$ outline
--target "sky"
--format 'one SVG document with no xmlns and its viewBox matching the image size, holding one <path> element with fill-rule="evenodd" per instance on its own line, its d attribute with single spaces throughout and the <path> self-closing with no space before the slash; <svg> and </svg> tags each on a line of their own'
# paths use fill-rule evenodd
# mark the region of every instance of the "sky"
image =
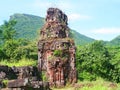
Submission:
<svg viewBox="0 0 120 90">
<path fill-rule="evenodd" d="M 10 16 L 16 13 L 26 14 L 30 14 L 39 16 L 44 17 L 46 16 L 46 11 L 49 7 L 53 7 L 61 9 L 68 17 L 69 21 L 68 22 L 70 28 L 82 34 L 95 39 L 98 40 L 102 40 L 109 41 L 118 36 L 119 34 L 120 36 L 120 0 L 1 0 L 0 3 L 0 25 L 2 25 L 5 20 L 9 20 Z"/>
</svg>

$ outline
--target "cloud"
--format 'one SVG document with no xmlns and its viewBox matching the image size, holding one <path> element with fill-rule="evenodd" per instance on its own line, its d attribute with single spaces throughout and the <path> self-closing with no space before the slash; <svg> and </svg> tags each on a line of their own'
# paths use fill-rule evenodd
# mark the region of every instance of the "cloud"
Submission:
<svg viewBox="0 0 120 90">
<path fill-rule="evenodd" d="M 68 15 L 69 20 L 85 20 L 88 19 L 86 20 L 91 19 L 91 17 L 86 15 L 83 15 L 75 13 L 73 14 Z"/>
<path fill-rule="evenodd" d="M 64 2 L 61 0 L 60 0 L 54 4 L 59 8 L 64 10 L 68 10 L 73 8 L 73 4 L 68 1 L 69 2 L 64 1 Z"/>
<path fill-rule="evenodd" d="M 92 30 L 93 33 L 98 34 L 116 34 L 120 33 L 120 28 L 99 28 L 101 29 Z"/>
<path fill-rule="evenodd" d="M 35 10 L 34 12 L 38 12 L 43 16 L 45 16 L 46 12 L 46 11 L 49 7 L 53 7 L 61 9 L 62 11 L 66 13 L 70 11 L 71 13 L 70 9 L 71 10 L 73 7 L 72 3 L 64 2 L 60 0 L 56 0 L 55 2 L 55 0 L 51 1 L 47 0 L 41 1 L 43 0 L 37 0 L 33 1 L 33 2 L 29 4 L 29 7 Z"/>
<path fill-rule="evenodd" d="M 81 15 L 78 11 L 77 14 L 75 10 L 77 9 L 76 5 L 75 5 L 71 2 L 68 0 L 64 1 L 64 2 L 60 0 L 53 1 L 49 1 L 45 0 L 46 1 L 38 0 L 34 0 L 36 1 L 32 2 L 30 6 L 34 8 L 36 12 L 38 11 L 39 12 L 41 16 L 45 16 L 46 12 L 46 10 L 50 7 L 55 7 L 61 9 L 66 15 L 67 13 L 68 18 L 70 22 L 73 22 L 81 20 L 87 20 L 91 19 L 91 16 L 86 15 L 82 14 Z"/>
<path fill-rule="evenodd" d="M 37 0 L 33 2 L 32 5 L 33 7 L 38 8 L 42 8 L 40 9 L 47 8 L 52 5 L 52 3 L 44 1 L 38 0 Z"/>
<path fill-rule="evenodd" d="M 53 7 L 57 7 L 61 9 L 71 9 L 72 7 L 72 3 L 64 2 L 60 0 L 56 1 L 58 0 L 54 1 L 45 1 L 39 0 L 35 0 L 32 4 L 33 7 L 38 8 L 45 9 L 46 8 Z"/>
</svg>

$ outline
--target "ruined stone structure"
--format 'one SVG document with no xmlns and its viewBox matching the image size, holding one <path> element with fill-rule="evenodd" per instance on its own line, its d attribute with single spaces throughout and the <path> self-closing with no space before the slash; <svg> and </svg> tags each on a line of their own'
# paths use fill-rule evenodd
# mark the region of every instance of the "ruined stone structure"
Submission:
<svg viewBox="0 0 120 90">
<path fill-rule="evenodd" d="M 74 83 L 77 81 L 76 73 L 75 60 L 75 54 L 76 48 L 74 42 L 70 37 L 69 39 L 69 27 L 67 25 L 68 19 L 66 15 L 60 10 L 57 8 L 49 8 L 47 12 L 46 21 L 40 32 L 40 39 L 38 43 L 38 67 L 39 71 L 45 71 L 46 78 L 47 78 L 50 84 L 50 86 L 54 86 L 59 87 L 63 86 L 68 82 L 73 84 Z"/>
<path fill-rule="evenodd" d="M 14 67 L 10 67 L 2 65 L 0 65 L 0 90 L 50 90 L 49 86 L 49 82 L 45 82 L 41 81 L 37 67 L 31 66 Z M 8 80 L 8 84 L 4 85 L 6 84 L 2 81 L 7 80 Z"/>
</svg>

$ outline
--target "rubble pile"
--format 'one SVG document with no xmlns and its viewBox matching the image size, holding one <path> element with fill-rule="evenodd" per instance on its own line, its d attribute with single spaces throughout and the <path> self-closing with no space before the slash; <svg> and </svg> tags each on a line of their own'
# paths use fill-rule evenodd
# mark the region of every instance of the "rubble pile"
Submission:
<svg viewBox="0 0 120 90">
<path fill-rule="evenodd" d="M 15 67 L 11 67 L 0 65 L 0 90 L 32 90 L 30 89 L 35 90 L 50 90 L 49 86 L 49 82 L 43 82 L 40 77 L 42 77 L 38 74 L 40 74 L 38 71 L 37 67 L 31 66 Z M 6 80 L 7 81 L 5 86 L 4 80 L 5 81 Z"/>
</svg>

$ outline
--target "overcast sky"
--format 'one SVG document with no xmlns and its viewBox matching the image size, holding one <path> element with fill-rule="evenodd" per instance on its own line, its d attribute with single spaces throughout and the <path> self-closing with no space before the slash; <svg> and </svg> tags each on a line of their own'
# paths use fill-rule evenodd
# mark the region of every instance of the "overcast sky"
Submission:
<svg viewBox="0 0 120 90">
<path fill-rule="evenodd" d="M 10 15 L 12 15 L 15 13 L 22 13 L 35 15 L 43 17 L 47 16 L 46 15 L 46 10 L 50 7 L 55 7 L 60 8 L 63 12 L 67 14 L 69 19 L 69 27 L 75 30 L 80 33 L 92 38 L 99 40 L 111 40 L 117 36 L 120 35 L 120 0 L 1 0 L 0 3 L 0 25 L 4 23 L 2 22 L 5 20 L 9 20 Z"/>
</svg>

